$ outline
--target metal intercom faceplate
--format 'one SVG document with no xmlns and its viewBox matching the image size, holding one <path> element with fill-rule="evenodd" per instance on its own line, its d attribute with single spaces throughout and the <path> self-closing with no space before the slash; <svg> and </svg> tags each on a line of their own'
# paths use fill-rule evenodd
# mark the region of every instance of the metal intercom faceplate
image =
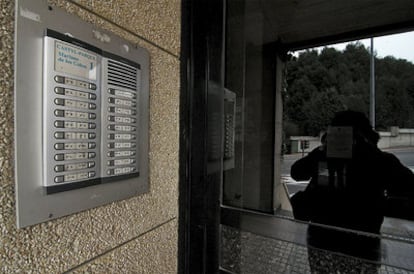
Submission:
<svg viewBox="0 0 414 274">
<path fill-rule="evenodd" d="M 48 29 L 44 38 L 44 59 L 43 110 L 44 186 L 48 188 L 48 192 L 59 190 L 62 185 L 75 187 L 81 184 L 84 185 L 98 183 L 108 179 L 117 180 L 127 177 L 139 176 L 138 161 L 138 144 L 139 136 L 137 131 L 139 118 L 137 108 L 140 96 L 141 68 L 139 64 L 107 53 L 91 45 Z"/>
<path fill-rule="evenodd" d="M 224 93 L 224 118 L 223 116 L 224 124 L 224 141 L 223 162 L 224 170 L 228 170 L 235 167 L 235 138 L 236 116 L 236 93 L 233 92 L 225 88 Z"/>
<path fill-rule="evenodd" d="M 43 186 L 51 187 L 82 182 L 99 178 L 100 172 L 101 122 L 100 108 L 101 102 L 101 69 L 102 57 L 91 46 L 88 51 L 88 45 L 83 43 L 83 47 L 77 46 L 66 39 L 65 35 L 47 30 L 44 37 L 43 64 L 43 134 Z"/>
<path fill-rule="evenodd" d="M 57 8 L 48 7 L 46 0 L 19 0 L 16 4 L 15 87 L 15 139 L 17 223 L 19 228 L 136 195 L 148 191 L 148 141 L 149 55 L 147 51 L 133 45 L 119 37 L 97 28 Z"/>
</svg>

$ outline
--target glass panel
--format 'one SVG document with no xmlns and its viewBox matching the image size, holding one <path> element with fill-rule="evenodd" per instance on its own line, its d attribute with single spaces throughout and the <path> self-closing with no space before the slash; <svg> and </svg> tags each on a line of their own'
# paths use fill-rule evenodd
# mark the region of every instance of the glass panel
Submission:
<svg viewBox="0 0 414 274">
<path fill-rule="evenodd" d="M 294 208 L 295 218 L 346 228 L 406 238 L 413 238 L 414 230 L 414 138 L 414 58 L 410 51 L 403 55 L 406 51 L 402 48 L 398 50 L 399 45 L 411 44 L 414 34 L 405 34 L 405 42 L 397 42 L 400 36 L 374 38 L 374 51 L 371 52 L 370 39 L 294 52 L 291 59 L 287 64 L 287 87 L 284 96 L 284 132 L 282 178 L 287 193 Z M 292 217 L 292 208 L 288 206 L 277 213 Z M 395 44 L 393 51 L 387 51 L 391 42 Z M 369 110 L 375 103 L 375 113 Z"/>
<path fill-rule="evenodd" d="M 228 159 L 224 160 L 223 204 L 273 213 L 273 175 L 274 141 L 275 75 L 274 65 L 275 55 L 273 48 L 264 45 L 260 33 L 263 26 L 263 18 L 258 18 L 255 23 L 260 27 L 258 32 L 252 33 L 244 30 L 245 23 L 244 11 L 257 3 L 247 1 L 245 6 L 242 1 L 228 1 L 228 5 L 226 45 L 226 87 L 230 93 L 234 94 L 235 100 L 230 102 L 228 99 L 224 107 L 227 114 L 229 109 L 234 109 L 230 106 L 226 109 L 227 105 L 233 102 L 235 111 L 234 130 L 234 157 L 232 165 L 226 165 Z"/>
<path fill-rule="evenodd" d="M 414 239 L 414 178 L 410 169 L 414 169 L 414 65 L 411 60 L 400 60 L 396 57 L 384 57 L 377 51 L 374 60 L 375 65 L 376 109 L 375 128 L 370 126 L 370 91 L 371 55 L 369 45 L 355 41 L 349 44 L 327 46 L 292 53 L 292 58 L 287 62 L 283 80 L 283 124 L 276 117 L 281 110 L 279 106 L 281 60 L 276 55 L 275 45 L 268 45 L 262 40 L 267 23 L 254 6 L 261 1 L 228 0 L 226 12 L 225 88 L 224 96 L 223 186 L 221 232 L 221 267 L 235 273 L 311 272 L 346 272 L 350 265 L 357 272 L 391 272 L 400 270 L 378 265 L 405 265 L 398 261 L 398 256 L 411 256 Z M 297 211 L 293 214 L 292 205 L 300 193 L 312 188 L 317 195 L 302 207 L 303 217 Z M 317 159 L 292 179 L 291 167 L 300 160 L 312 158 L 312 150 Z M 270 227 L 262 220 L 266 218 L 290 221 L 286 229 Z M 222 214 L 224 210 L 250 213 L 256 217 L 248 219 Z M 276 237 L 267 237 L 262 233 L 255 234 L 255 230 L 274 230 Z M 352 118 L 334 115 L 345 110 L 353 110 Z M 303 243 L 285 238 L 295 233 L 302 237 Z M 281 146 L 284 155 L 275 157 Z M 282 145 L 277 142 L 281 133 L 283 138 Z M 387 172 L 392 165 L 397 172 Z M 377 145 L 376 134 L 380 137 Z M 319 184 L 323 187 L 310 187 Z M 244 231 L 242 225 L 249 228 Z"/>
</svg>

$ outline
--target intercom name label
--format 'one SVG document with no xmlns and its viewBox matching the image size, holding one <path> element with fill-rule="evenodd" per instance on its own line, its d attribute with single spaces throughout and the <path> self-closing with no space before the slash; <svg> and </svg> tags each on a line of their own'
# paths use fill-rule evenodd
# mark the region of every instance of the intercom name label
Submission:
<svg viewBox="0 0 414 274">
<path fill-rule="evenodd" d="M 64 72 L 76 76 L 92 80 L 96 80 L 96 75 L 97 73 L 96 68 L 97 60 L 97 56 L 79 48 L 71 46 L 71 45 L 57 41 L 55 43 L 55 70 L 59 72 Z"/>
</svg>

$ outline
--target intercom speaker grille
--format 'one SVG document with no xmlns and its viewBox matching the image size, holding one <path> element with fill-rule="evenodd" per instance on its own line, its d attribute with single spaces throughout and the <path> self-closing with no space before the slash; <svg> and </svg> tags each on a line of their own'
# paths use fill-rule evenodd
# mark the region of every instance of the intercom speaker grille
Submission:
<svg viewBox="0 0 414 274">
<path fill-rule="evenodd" d="M 123 63 L 112 60 L 108 60 L 108 84 L 119 87 L 135 90 L 137 89 L 137 73 L 138 69 Z"/>
</svg>

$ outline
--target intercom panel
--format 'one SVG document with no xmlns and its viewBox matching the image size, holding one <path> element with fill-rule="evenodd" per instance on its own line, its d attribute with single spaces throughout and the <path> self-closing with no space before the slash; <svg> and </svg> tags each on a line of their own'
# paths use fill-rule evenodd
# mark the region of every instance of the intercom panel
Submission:
<svg viewBox="0 0 414 274">
<path fill-rule="evenodd" d="M 49 187 L 91 180 L 100 177 L 100 172 L 101 122 L 101 106 L 101 69 L 97 64 L 101 64 L 102 58 L 99 54 L 86 44 L 76 45 L 65 39 L 65 35 L 47 30 L 44 38 L 43 91 L 43 186 Z"/>
<path fill-rule="evenodd" d="M 60 9 L 48 6 L 45 0 L 19 0 L 16 4 L 15 100 L 16 180 L 17 224 L 22 227 L 133 196 L 148 191 L 149 55 L 147 51 L 113 34 L 98 28 Z"/>
<path fill-rule="evenodd" d="M 224 170 L 228 170 L 235 167 L 235 138 L 236 116 L 236 94 L 228 89 L 225 89 L 224 94 L 224 145 L 223 160 Z"/>
<path fill-rule="evenodd" d="M 102 123 L 103 141 L 101 154 L 102 156 L 102 178 L 112 177 L 129 176 L 139 175 L 139 162 L 137 158 L 140 152 L 138 148 L 139 134 L 138 130 L 139 126 L 139 119 L 137 106 L 139 102 L 141 73 L 140 65 L 131 62 L 127 63 L 113 58 L 104 57 L 103 62 L 103 75 L 107 76 L 102 83 L 104 92 L 102 95 L 102 115 L 103 119 Z"/>
<path fill-rule="evenodd" d="M 91 45 L 47 28 L 44 38 L 44 61 L 43 116 L 44 130 L 43 134 L 44 162 L 44 187 L 58 189 L 60 185 L 66 185 L 79 183 L 100 181 L 111 178 L 118 179 L 123 176 L 139 176 L 138 161 L 137 131 L 139 118 L 137 109 L 140 90 L 140 82 L 141 72 L 140 65 L 130 60 L 126 60 L 105 52 Z"/>
</svg>

